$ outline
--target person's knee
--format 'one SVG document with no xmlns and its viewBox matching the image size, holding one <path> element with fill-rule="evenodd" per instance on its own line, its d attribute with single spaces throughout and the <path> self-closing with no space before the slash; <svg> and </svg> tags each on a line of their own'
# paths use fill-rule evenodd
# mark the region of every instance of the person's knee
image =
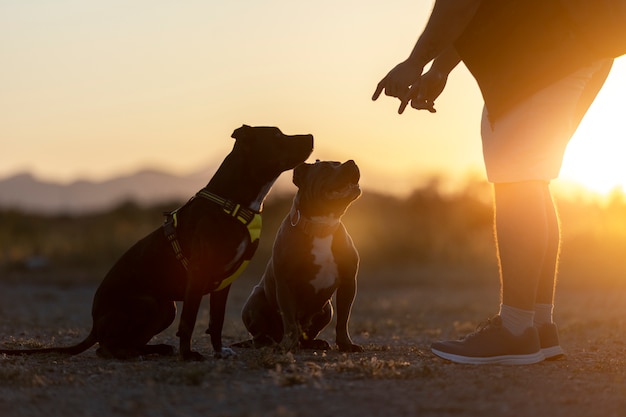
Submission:
<svg viewBox="0 0 626 417">
<path fill-rule="evenodd" d="M 542 180 L 531 180 L 529 181 L 512 182 L 502 183 L 494 183 L 494 193 L 496 201 L 496 205 L 509 203 L 518 204 L 525 202 L 529 203 L 543 201 L 546 197 L 550 195 L 549 188 L 549 182 Z"/>
<path fill-rule="evenodd" d="M 544 180 L 526 180 L 528 181 L 505 182 L 497 182 L 493 184 L 495 192 L 521 192 L 527 190 L 541 190 L 542 192 L 549 187 L 550 181 Z"/>
</svg>

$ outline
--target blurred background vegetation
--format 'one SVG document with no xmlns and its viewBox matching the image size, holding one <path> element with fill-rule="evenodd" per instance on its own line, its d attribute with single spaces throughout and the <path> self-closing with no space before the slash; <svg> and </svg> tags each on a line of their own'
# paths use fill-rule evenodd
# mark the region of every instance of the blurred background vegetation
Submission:
<svg viewBox="0 0 626 417">
<path fill-rule="evenodd" d="M 412 268 L 437 267 L 494 271 L 496 263 L 493 233 L 493 213 L 490 185 L 479 181 L 470 181 L 460 190 L 443 192 L 438 181 L 434 179 L 403 198 L 365 191 L 347 212 L 343 220 L 360 252 L 362 273 L 393 269 L 404 270 Z M 163 223 L 163 213 L 179 206 L 184 202 L 175 201 L 147 207 L 127 202 L 107 211 L 77 215 L 27 213 L 8 209 L 0 209 L 0 274 L 6 279 L 53 271 L 79 275 L 81 280 L 99 282 L 106 271 L 124 251 L 139 239 Z M 561 219 L 563 236 L 562 271 L 586 280 L 626 283 L 626 198 L 622 191 L 616 191 L 604 201 L 579 197 L 558 198 L 557 203 Z M 265 204 L 261 245 L 250 268 L 252 273 L 259 274 L 270 255 L 272 242 L 279 224 L 288 212 L 292 195 L 272 194 Z"/>
</svg>

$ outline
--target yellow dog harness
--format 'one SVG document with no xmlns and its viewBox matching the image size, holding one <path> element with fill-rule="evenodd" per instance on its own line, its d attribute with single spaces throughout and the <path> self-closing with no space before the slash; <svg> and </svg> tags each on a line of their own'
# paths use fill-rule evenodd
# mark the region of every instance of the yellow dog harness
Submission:
<svg viewBox="0 0 626 417">
<path fill-rule="evenodd" d="M 223 198 L 203 189 L 196 194 L 197 197 L 201 197 L 213 202 L 222 208 L 224 213 L 234 218 L 243 224 L 248 229 L 250 242 L 241 262 L 220 284 L 214 291 L 222 290 L 232 284 L 239 276 L 247 266 L 258 245 L 261 233 L 262 219 L 261 214 L 232 201 Z M 184 254 L 176 235 L 177 219 L 177 215 L 180 208 L 172 212 L 165 213 L 167 217 L 163 226 L 166 237 L 172 247 L 176 257 L 187 271 L 189 264 L 189 260 Z"/>
</svg>

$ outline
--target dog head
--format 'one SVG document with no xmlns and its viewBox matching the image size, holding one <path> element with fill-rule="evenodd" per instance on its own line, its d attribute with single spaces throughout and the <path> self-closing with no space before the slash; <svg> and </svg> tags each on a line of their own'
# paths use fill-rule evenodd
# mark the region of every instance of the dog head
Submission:
<svg viewBox="0 0 626 417">
<path fill-rule="evenodd" d="M 309 134 L 299 135 L 284 135 L 278 127 L 253 127 L 244 125 L 234 131 L 232 136 L 236 141 L 234 150 L 243 156 L 243 160 L 249 168 L 256 167 L 276 174 L 293 168 L 307 159 L 313 150 L 313 136 Z M 257 175 L 264 175 L 260 171 Z"/>
<path fill-rule="evenodd" d="M 295 200 L 295 205 L 302 214 L 309 217 L 318 216 L 330 216 L 338 218 L 344 214 L 350 204 L 362 194 L 359 185 L 360 171 L 353 159 L 343 163 L 332 161 L 318 161 L 312 164 L 303 163 L 294 169 L 293 182 L 299 188 Z"/>
</svg>

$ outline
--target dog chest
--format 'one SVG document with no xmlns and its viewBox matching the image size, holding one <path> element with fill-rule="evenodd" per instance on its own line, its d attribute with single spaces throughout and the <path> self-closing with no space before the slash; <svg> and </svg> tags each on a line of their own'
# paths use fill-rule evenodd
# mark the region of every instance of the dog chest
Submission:
<svg viewBox="0 0 626 417">
<path fill-rule="evenodd" d="M 338 274 L 338 270 L 332 250 L 333 234 L 325 237 L 315 237 L 312 241 L 312 252 L 314 265 L 318 267 L 317 272 L 314 277 L 310 282 L 316 292 L 333 287 L 336 282 Z"/>
</svg>

